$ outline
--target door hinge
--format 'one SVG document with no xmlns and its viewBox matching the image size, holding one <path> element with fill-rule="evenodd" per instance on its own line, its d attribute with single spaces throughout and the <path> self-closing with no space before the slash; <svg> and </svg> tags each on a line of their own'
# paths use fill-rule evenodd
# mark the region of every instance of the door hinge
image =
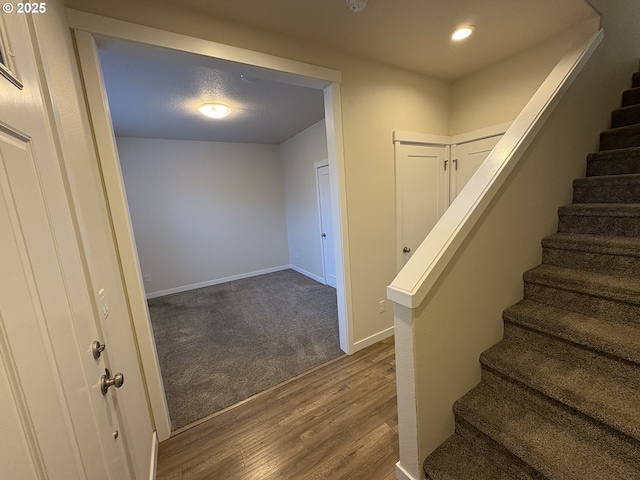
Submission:
<svg viewBox="0 0 640 480">
<path fill-rule="evenodd" d="M 452 162 L 454 166 L 456 171 L 458 170 L 458 159 L 453 159 Z"/>
<path fill-rule="evenodd" d="M 444 171 L 447 171 L 448 164 L 448 160 L 444 160 Z"/>
</svg>

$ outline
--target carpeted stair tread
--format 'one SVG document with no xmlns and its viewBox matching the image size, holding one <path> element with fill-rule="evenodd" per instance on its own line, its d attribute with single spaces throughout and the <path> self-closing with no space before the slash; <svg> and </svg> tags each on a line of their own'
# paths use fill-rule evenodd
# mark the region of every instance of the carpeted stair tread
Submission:
<svg viewBox="0 0 640 480">
<path fill-rule="evenodd" d="M 640 87 L 635 87 L 630 89 L 623 92 L 622 97 L 622 107 L 638 104 L 640 103 Z"/>
<path fill-rule="evenodd" d="M 534 283 L 547 286 L 561 290 L 575 291 L 587 295 L 630 304 L 640 306 L 640 280 L 607 275 L 547 265 L 541 265 L 524 273 L 524 283 Z M 640 318 L 636 320 L 640 323 Z"/>
<path fill-rule="evenodd" d="M 619 127 L 604 131 L 600 135 L 600 151 L 605 151 L 640 146 L 640 125 L 628 125 L 630 126 Z"/>
<path fill-rule="evenodd" d="M 557 233 L 542 239 L 542 247 L 561 249 L 571 249 L 604 254 L 640 257 L 640 238 L 628 237 L 618 237 L 594 235 L 588 235 L 568 233 Z"/>
<path fill-rule="evenodd" d="M 559 208 L 558 212 L 559 216 L 558 231 L 562 233 L 576 233 L 632 237 L 640 237 L 640 204 L 593 203 L 567 205 Z"/>
<path fill-rule="evenodd" d="M 571 363 L 520 344 L 504 340 L 481 354 L 481 364 L 540 393 L 590 417 L 635 439 L 640 441 L 640 410 L 636 408 L 640 379 L 640 374 L 628 375 L 618 372 L 615 377 L 607 374 L 608 364 L 601 365 L 597 355 L 592 357 L 592 361 L 588 364 Z"/>
<path fill-rule="evenodd" d="M 424 462 L 423 467 L 427 477 L 432 480 L 466 480 L 470 479 L 479 480 L 510 480 L 514 477 L 509 475 L 492 462 L 487 456 L 479 452 L 467 441 L 459 435 L 454 434 L 431 454 Z"/>
<path fill-rule="evenodd" d="M 541 263 L 566 268 L 610 274 L 623 275 L 640 278 L 640 239 L 633 237 L 614 237 L 565 233 L 557 233 L 548 237 L 543 238 L 542 243 L 543 250 Z"/>
<path fill-rule="evenodd" d="M 640 104 L 636 105 L 633 105 L 621 108 L 613 111 L 611 117 L 611 128 L 616 128 L 640 123 Z"/>
<path fill-rule="evenodd" d="M 596 479 L 601 480 L 640 479 L 640 472 L 632 462 L 625 460 L 592 439 L 541 413 L 530 407 L 523 395 L 522 401 L 500 393 L 487 385 L 481 383 L 453 405 L 456 416 L 508 450 L 515 456 L 542 474 L 546 478 L 558 480 L 573 480 Z"/>
<path fill-rule="evenodd" d="M 638 324 L 613 322 L 554 307 L 550 305 L 527 300 L 523 300 L 502 312 L 505 322 L 511 323 L 555 337 L 587 349 L 602 352 L 613 357 L 637 364 L 640 369 L 640 329 Z"/>
<path fill-rule="evenodd" d="M 587 156 L 587 176 L 614 175 L 636 173 L 640 173 L 640 147 L 632 147 L 630 148 L 614 150 L 592 153 Z"/>
<path fill-rule="evenodd" d="M 640 203 L 640 174 L 625 174 L 623 175 L 614 175 L 594 176 L 576 179 L 573 183 L 574 190 L 573 203 Z"/>
</svg>

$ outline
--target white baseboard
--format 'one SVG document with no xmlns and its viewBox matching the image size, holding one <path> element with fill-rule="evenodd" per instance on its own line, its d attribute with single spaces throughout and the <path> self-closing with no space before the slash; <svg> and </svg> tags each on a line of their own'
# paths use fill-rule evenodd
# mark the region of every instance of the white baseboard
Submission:
<svg viewBox="0 0 640 480">
<path fill-rule="evenodd" d="M 305 270 L 292 264 L 290 266 L 291 269 L 308 277 L 320 283 L 325 284 L 325 282 L 323 278 Z"/>
<path fill-rule="evenodd" d="M 152 445 L 150 463 L 150 471 L 149 480 L 155 480 L 156 478 L 157 469 L 158 447 L 159 447 L 158 438 L 155 431 L 152 434 Z"/>
<path fill-rule="evenodd" d="M 400 464 L 400 462 L 396 462 L 396 479 L 399 480 L 421 480 L 416 478 L 415 478 L 406 471 Z"/>
<path fill-rule="evenodd" d="M 145 298 L 150 299 L 172 294 L 219 284 L 228 282 L 275 272 L 290 269 L 291 265 L 280 265 L 282 266 L 273 267 L 257 271 L 249 272 L 237 275 L 226 277 L 184 286 L 153 292 L 147 293 Z"/>
<path fill-rule="evenodd" d="M 394 333 L 394 328 L 392 325 L 391 327 L 371 336 L 359 341 L 354 343 L 354 351 L 351 353 L 354 353 L 378 342 L 393 335 Z"/>
</svg>

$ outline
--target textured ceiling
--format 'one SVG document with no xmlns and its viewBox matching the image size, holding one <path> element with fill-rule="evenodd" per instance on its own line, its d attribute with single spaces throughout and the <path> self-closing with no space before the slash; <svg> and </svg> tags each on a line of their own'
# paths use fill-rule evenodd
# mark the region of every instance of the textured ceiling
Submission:
<svg viewBox="0 0 640 480">
<path fill-rule="evenodd" d="M 324 118 L 323 91 L 319 90 L 258 79 L 254 71 L 235 63 L 151 46 L 111 39 L 98 39 L 97 43 L 114 129 L 116 136 L 249 143 L 279 144 Z M 234 110 L 227 118 L 217 120 L 205 117 L 198 110 L 200 104 L 220 101 Z M 242 74 L 249 75 L 250 83 L 242 80 Z"/>
<path fill-rule="evenodd" d="M 221 19 L 312 45 L 319 45 L 437 78 L 454 81 L 491 64 L 539 44 L 595 17 L 596 13 L 585 0 L 369 0 L 363 12 L 353 13 L 343 0 L 156 0 L 155 4 L 164 3 L 205 16 Z M 100 39 L 99 49 L 116 135 L 252 143 L 278 144 L 324 117 L 321 91 L 263 80 L 247 84 L 241 81 L 243 66 L 205 57 L 110 39 Z M 209 120 L 196 111 L 199 104 L 222 99 L 235 109 L 233 114 L 222 121 Z M 66 0 L 66 6 L 109 16 L 111 11 L 102 0 Z M 451 31 L 464 23 L 477 26 L 476 34 L 465 42 L 453 43 L 447 38 Z"/>
</svg>

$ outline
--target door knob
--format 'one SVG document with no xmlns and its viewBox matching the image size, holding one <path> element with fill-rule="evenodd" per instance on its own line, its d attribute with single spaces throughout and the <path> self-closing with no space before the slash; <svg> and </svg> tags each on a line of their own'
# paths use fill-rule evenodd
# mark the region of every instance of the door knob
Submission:
<svg viewBox="0 0 640 480">
<path fill-rule="evenodd" d="M 404 254 L 405 253 L 409 253 L 411 250 L 410 248 L 405 246 L 403 249 Z"/>
<path fill-rule="evenodd" d="M 110 386 L 115 386 L 115 388 L 119 388 L 123 385 L 124 381 L 124 377 L 122 373 L 116 373 L 113 378 L 110 378 L 110 373 L 108 369 L 105 369 L 105 375 L 102 375 L 99 382 L 100 388 L 103 395 L 107 395 L 106 394 Z"/>
<path fill-rule="evenodd" d="M 321 235 L 324 239 L 326 237 L 326 233 L 322 233 Z"/>
</svg>

